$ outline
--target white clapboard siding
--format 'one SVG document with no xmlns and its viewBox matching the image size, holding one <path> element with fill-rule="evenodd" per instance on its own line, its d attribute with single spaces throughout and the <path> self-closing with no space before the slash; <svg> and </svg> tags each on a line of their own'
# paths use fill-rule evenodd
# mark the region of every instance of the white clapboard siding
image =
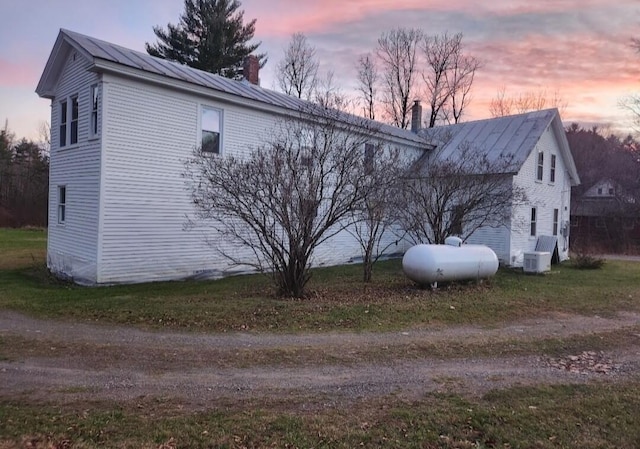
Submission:
<svg viewBox="0 0 640 449">
<path fill-rule="evenodd" d="M 524 252 L 534 251 L 538 235 L 552 235 L 553 229 L 553 209 L 559 209 L 558 238 L 558 248 L 561 261 L 568 258 L 568 244 L 560 233 L 563 222 L 569 221 L 570 199 L 570 180 L 567 174 L 565 162 L 561 154 L 553 128 L 549 127 L 542 135 L 535 148 L 528 157 L 514 180 L 517 184 L 526 188 L 528 204 L 515 207 L 511 238 L 511 264 L 515 266 L 522 266 Z M 540 151 L 544 152 L 544 166 L 543 181 L 537 181 L 536 177 L 538 157 Z M 537 208 L 536 236 L 530 236 L 530 216 L 532 206 Z M 550 182 L 551 154 L 556 154 L 556 164 L 555 183 Z"/>
<path fill-rule="evenodd" d="M 277 124 L 280 117 L 249 108 L 215 101 L 115 77 L 105 77 L 105 99 L 108 112 L 105 122 L 103 198 L 100 273 L 98 283 L 131 282 L 185 278 L 209 272 L 217 275 L 234 269 L 216 249 L 235 254 L 249 254 L 248 250 L 235 247 L 229 242 L 202 228 L 185 230 L 187 219 L 194 212 L 182 173 L 184 165 L 198 143 L 198 118 L 201 105 L 213 106 L 223 111 L 222 151 L 224 155 L 246 156 L 252 150 L 264 143 L 264 138 Z M 359 254 L 355 242 L 343 237 L 328 251 L 320 250 L 314 259 L 316 265 L 342 262 Z"/>
<path fill-rule="evenodd" d="M 495 252 L 501 264 L 509 265 L 510 224 L 509 222 L 505 226 L 497 227 L 482 227 L 475 231 L 472 235 L 468 237 L 465 243 L 470 244 L 479 244 L 488 246 Z"/>
<path fill-rule="evenodd" d="M 91 86 L 99 82 L 99 75 L 87 71 L 90 62 L 72 50 L 65 64 L 52 101 L 49 206 L 48 249 L 47 263 L 52 272 L 71 278 L 81 283 L 95 283 L 97 279 L 97 260 L 100 170 L 100 137 L 90 139 L 89 133 L 91 110 Z M 60 102 L 74 95 L 78 95 L 79 107 L 78 144 L 59 148 Z M 64 224 L 58 224 L 58 187 L 62 185 L 66 186 L 66 219 Z M 70 115 L 66 125 L 70 127 Z"/>
</svg>

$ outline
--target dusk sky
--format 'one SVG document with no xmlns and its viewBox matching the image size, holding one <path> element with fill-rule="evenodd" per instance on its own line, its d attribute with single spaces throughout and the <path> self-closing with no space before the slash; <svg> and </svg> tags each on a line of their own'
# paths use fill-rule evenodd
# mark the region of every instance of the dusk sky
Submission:
<svg viewBox="0 0 640 449">
<path fill-rule="evenodd" d="M 502 86 L 508 94 L 544 90 L 552 94 L 557 91 L 568 104 L 562 115 L 565 125 L 575 121 L 585 125 L 600 124 L 624 131 L 629 129 L 629 115 L 617 105 L 625 95 L 640 93 L 640 56 L 630 45 L 632 36 L 640 38 L 640 1 L 636 0 L 409 0 L 243 0 L 246 19 L 257 18 L 255 39 L 262 42 L 260 51 L 268 53 L 269 61 L 261 73 L 262 87 L 273 87 L 273 70 L 292 33 L 302 30 L 317 49 L 322 69 L 334 71 L 337 81 L 347 92 L 355 86 L 355 62 L 360 54 L 373 50 L 380 33 L 395 27 L 418 27 L 430 34 L 463 32 L 468 53 L 480 59 L 484 65 L 476 75 L 472 102 L 464 118 L 469 120 L 489 117 L 488 104 Z M 152 26 L 177 22 L 183 8 L 183 0 L 1 0 L 0 11 L 3 25 L 0 30 L 0 121 L 9 120 L 9 127 L 19 137 L 37 138 L 38 123 L 49 120 L 49 101 L 38 98 L 34 91 L 60 28 L 65 28 L 143 52 L 145 42 L 155 42 Z"/>
</svg>

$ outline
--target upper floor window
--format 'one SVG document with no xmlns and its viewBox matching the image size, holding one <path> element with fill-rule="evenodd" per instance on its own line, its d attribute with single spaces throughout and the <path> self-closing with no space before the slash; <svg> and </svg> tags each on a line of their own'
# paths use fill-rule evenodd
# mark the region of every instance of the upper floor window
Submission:
<svg viewBox="0 0 640 449">
<path fill-rule="evenodd" d="M 551 159 L 550 176 L 550 181 L 551 183 L 555 183 L 556 171 L 556 155 L 551 155 Z"/>
<path fill-rule="evenodd" d="M 78 144 L 78 131 L 79 109 L 78 96 L 76 95 L 60 102 L 59 142 L 60 148 L 70 145 Z"/>
<path fill-rule="evenodd" d="M 220 110 L 207 107 L 202 107 L 201 118 L 201 148 L 202 152 L 219 154 L 221 145 L 220 139 L 221 135 L 221 112 Z"/>
<path fill-rule="evenodd" d="M 79 111 L 78 98 L 79 97 L 75 96 L 71 98 L 71 112 L 70 133 L 70 137 L 69 142 L 72 146 L 78 142 L 78 127 Z"/>
<path fill-rule="evenodd" d="M 62 147 L 66 146 L 67 142 L 67 111 L 68 105 L 66 100 L 60 103 L 60 115 L 59 138 L 59 146 Z"/>
<path fill-rule="evenodd" d="M 539 153 L 538 151 L 537 171 L 537 175 L 536 179 L 539 181 L 543 181 L 544 163 L 544 154 L 541 150 Z"/>
<path fill-rule="evenodd" d="M 90 129 L 90 133 L 91 137 L 96 137 L 98 134 L 98 94 L 99 94 L 97 85 L 92 85 L 90 95 L 91 101 L 91 106 Z"/>
</svg>

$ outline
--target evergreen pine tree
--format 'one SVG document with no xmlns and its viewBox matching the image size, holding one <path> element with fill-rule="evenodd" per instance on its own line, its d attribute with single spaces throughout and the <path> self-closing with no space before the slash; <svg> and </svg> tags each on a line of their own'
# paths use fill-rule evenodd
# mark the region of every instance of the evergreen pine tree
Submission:
<svg viewBox="0 0 640 449">
<path fill-rule="evenodd" d="M 155 44 L 146 43 L 146 50 L 150 55 L 178 62 L 199 69 L 231 78 L 238 78 L 242 73 L 242 65 L 245 58 L 257 49 L 260 43 L 250 44 L 249 41 L 254 37 L 256 18 L 244 25 L 244 11 L 240 10 L 240 0 L 185 0 L 185 9 L 177 25 L 168 24 L 166 31 L 158 26 L 153 29 L 159 41 Z M 262 67 L 266 62 L 266 54 L 258 55 Z"/>
</svg>

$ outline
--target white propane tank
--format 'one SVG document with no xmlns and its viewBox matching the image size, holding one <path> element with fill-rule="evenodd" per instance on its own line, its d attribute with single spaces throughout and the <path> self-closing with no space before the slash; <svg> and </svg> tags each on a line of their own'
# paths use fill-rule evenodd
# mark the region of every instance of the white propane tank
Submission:
<svg viewBox="0 0 640 449">
<path fill-rule="evenodd" d="M 405 275 L 413 281 L 421 285 L 428 285 L 444 281 L 467 280 L 486 278 L 494 276 L 498 269 L 499 263 L 495 252 L 485 245 L 469 245 L 455 246 L 450 244 L 438 245 L 419 244 L 410 248 L 404 255 L 402 263 Z"/>
</svg>

